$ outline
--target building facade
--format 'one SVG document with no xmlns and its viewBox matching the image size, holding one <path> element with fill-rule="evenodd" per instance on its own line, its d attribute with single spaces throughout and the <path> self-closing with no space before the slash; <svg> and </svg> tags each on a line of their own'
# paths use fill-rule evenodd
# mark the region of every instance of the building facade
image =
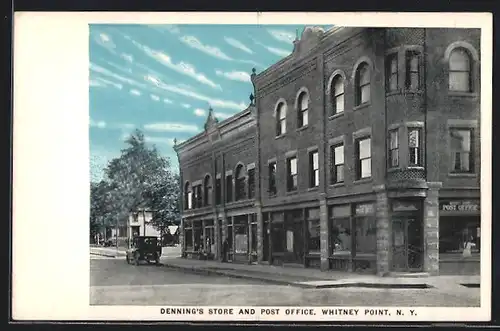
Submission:
<svg viewBox="0 0 500 331">
<path fill-rule="evenodd" d="M 252 73 L 255 99 L 246 110 L 219 124 L 210 113 L 204 132 L 175 147 L 179 157 L 184 196 L 181 243 L 186 257 L 210 244 L 213 258 L 222 259 L 223 241 L 228 238 L 230 260 L 371 273 L 423 272 L 431 274 L 479 273 L 480 233 L 480 96 L 480 29 L 336 28 L 326 31 L 309 26 L 295 42 L 293 53 L 259 74 Z M 206 207 L 204 198 L 212 193 L 212 178 L 220 179 L 215 186 L 221 199 L 209 198 L 210 205 Z"/>
</svg>

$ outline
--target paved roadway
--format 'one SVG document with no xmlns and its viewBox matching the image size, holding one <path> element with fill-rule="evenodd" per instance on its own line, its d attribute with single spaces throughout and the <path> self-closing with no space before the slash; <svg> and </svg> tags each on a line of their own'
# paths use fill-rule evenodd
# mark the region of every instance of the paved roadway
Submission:
<svg viewBox="0 0 500 331">
<path fill-rule="evenodd" d="M 368 289 L 364 288 L 322 289 L 305 289 L 287 286 L 272 285 L 248 280 L 218 276 L 196 275 L 173 270 L 162 266 L 146 265 L 135 266 L 127 264 L 124 257 L 112 258 L 91 256 L 90 267 L 90 292 L 91 304 L 96 305 L 213 305 L 221 306 L 228 305 L 255 305 L 264 306 L 268 305 L 349 306 L 455 306 L 479 306 L 479 289 L 460 287 L 445 291 L 437 289 Z"/>
</svg>

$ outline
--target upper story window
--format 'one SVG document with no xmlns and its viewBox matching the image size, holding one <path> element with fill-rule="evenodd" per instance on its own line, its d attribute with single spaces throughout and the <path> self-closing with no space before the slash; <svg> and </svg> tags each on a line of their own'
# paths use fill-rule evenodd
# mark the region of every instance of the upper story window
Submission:
<svg viewBox="0 0 500 331">
<path fill-rule="evenodd" d="M 473 129 L 467 129 L 458 128 L 456 129 L 450 129 L 450 143 L 452 168 L 452 172 L 457 173 L 474 173 L 474 167 L 472 151 L 473 147 L 472 141 L 473 137 Z"/>
<path fill-rule="evenodd" d="M 298 98 L 298 120 L 297 124 L 298 128 L 303 127 L 308 125 L 308 115 L 309 101 L 309 97 L 308 93 L 304 92 L 301 92 Z"/>
<path fill-rule="evenodd" d="M 245 175 L 243 165 L 241 165 L 241 164 L 237 166 L 235 176 L 235 199 L 236 201 L 244 199 L 246 197 L 245 190 Z"/>
<path fill-rule="evenodd" d="M 371 163 L 371 137 L 366 137 L 362 138 L 356 140 L 356 157 L 357 161 L 356 172 L 356 179 L 361 179 L 370 178 L 372 174 Z"/>
<path fill-rule="evenodd" d="M 220 205 L 222 201 L 222 188 L 221 179 L 222 178 L 218 177 L 216 179 L 216 185 L 215 187 L 216 191 L 215 196 L 216 194 L 215 200 L 216 198 L 216 205 Z"/>
<path fill-rule="evenodd" d="M 291 157 L 287 159 L 287 191 L 293 191 L 297 190 L 298 184 L 297 160 L 297 158 L 295 157 Z"/>
<path fill-rule="evenodd" d="M 286 106 L 284 103 L 280 103 L 277 107 L 276 112 L 276 136 L 278 136 L 282 135 L 286 133 L 286 110 L 287 112 Z"/>
<path fill-rule="evenodd" d="M 406 54 L 406 88 L 410 90 L 418 90 L 420 87 L 420 76 L 421 58 L 421 54 L 416 51 L 407 51 Z"/>
<path fill-rule="evenodd" d="M 203 191 L 204 195 L 203 199 L 204 203 L 204 206 L 209 206 L 211 205 L 212 193 L 212 186 L 211 179 L 210 175 L 206 175 L 204 181 L 204 186 Z"/>
<path fill-rule="evenodd" d="M 268 177 L 269 175 L 268 189 L 269 195 L 272 196 L 277 194 L 276 177 L 276 172 L 277 170 L 276 165 L 277 167 L 276 162 L 270 162 L 268 166 Z"/>
<path fill-rule="evenodd" d="M 202 207 L 203 203 L 202 189 L 202 185 L 195 185 L 197 186 L 193 186 L 193 208 L 198 208 Z"/>
<path fill-rule="evenodd" d="M 318 151 L 314 151 L 309 153 L 309 172 L 310 176 L 309 181 L 309 187 L 311 188 L 320 186 L 319 185 L 319 156 Z"/>
<path fill-rule="evenodd" d="M 422 145 L 421 136 L 421 129 L 417 128 L 409 128 L 408 133 L 409 141 L 408 139 L 409 155 L 409 166 L 423 166 L 422 157 L 422 152 L 421 143 Z"/>
<path fill-rule="evenodd" d="M 231 175 L 227 175 L 226 178 L 226 191 L 225 189 L 226 202 L 232 202 L 233 200 L 233 176 Z"/>
<path fill-rule="evenodd" d="M 332 115 L 338 114 L 343 112 L 344 110 L 344 79 L 341 75 L 337 75 L 333 78 L 332 83 L 331 89 L 332 105 Z"/>
<path fill-rule="evenodd" d="M 464 48 L 460 47 L 452 50 L 449 57 L 449 88 L 451 91 L 466 92 L 472 92 L 471 81 L 471 58 L 469 52 Z"/>
<path fill-rule="evenodd" d="M 366 103 L 370 102 L 370 71 L 368 63 L 363 62 L 356 68 L 355 82 L 356 94 L 355 92 L 356 98 L 356 106 Z"/>
<path fill-rule="evenodd" d="M 330 170 L 331 171 L 330 178 L 330 183 L 335 184 L 344 182 L 344 145 L 342 144 L 332 145 L 330 151 L 331 155 L 331 159 Z"/>
<path fill-rule="evenodd" d="M 386 71 L 387 69 L 386 76 L 386 88 L 388 92 L 392 91 L 396 91 L 398 88 L 398 53 L 392 53 L 394 54 L 390 54 L 387 58 Z"/>
<path fill-rule="evenodd" d="M 255 168 L 253 168 L 248 170 L 248 197 L 249 199 L 253 199 L 255 196 Z"/>
<path fill-rule="evenodd" d="M 190 184 L 191 183 L 187 182 L 184 187 L 184 208 L 187 209 L 192 209 L 192 193 L 191 189 Z"/>
<path fill-rule="evenodd" d="M 399 166 L 399 143 L 398 130 L 391 130 L 389 133 L 389 166 L 390 168 L 394 168 Z"/>
</svg>

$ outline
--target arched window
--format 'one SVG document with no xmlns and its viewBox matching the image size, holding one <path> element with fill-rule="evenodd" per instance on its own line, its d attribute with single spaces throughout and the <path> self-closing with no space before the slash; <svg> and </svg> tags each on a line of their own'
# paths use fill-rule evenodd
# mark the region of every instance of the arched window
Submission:
<svg viewBox="0 0 500 331">
<path fill-rule="evenodd" d="M 186 182 L 184 189 L 184 209 L 192 209 L 192 204 L 193 200 L 191 188 L 189 182 Z"/>
<path fill-rule="evenodd" d="M 209 206 L 211 205 L 212 191 L 212 186 L 211 179 L 210 175 L 206 175 L 204 180 L 203 193 L 204 195 L 203 200 L 204 206 Z"/>
<path fill-rule="evenodd" d="M 356 72 L 355 78 L 356 94 L 356 106 L 366 103 L 370 101 L 370 70 L 368 65 L 365 61 L 357 67 Z"/>
<path fill-rule="evenodd" d="M 309 95 L 305 92 L 301 92 L 298 98 L 298 119 L 297 126 L 298 128 L 309 125 L 308 124 L 308 115 Z"/>
<path fill-rule="evenodd" d="M 344 80 L 342 76 L 340 75 L 336 75 L 332 81 L 331 89 L 332 107 L 332 115 L 338 114 L 343 112 L 344 110 Z"/>
<path fill-rule="evenodd" d="M 468 92 L 472 91 L 471 84 L 471 58 L 469 52 L 464 48 L 460 47 L 455 49 L 450 53 L 449 60 L 449 88 L 451 91 Z"/>
<path fill-rule="evenodd" d="M 279 136 L 285 133 L 286 133 L 286 105 L 282 102 L 278 104 L 276 111 L 276 136 Z"/>
<path fill-rule="evenodd" d="M 245 191 L 245 175 L 243 167 L 241 164 L 237 166 L 235 174 L 235 199 L 236 201 L 240 200 L 245 199 L 246 196 Z"/>
</svg>

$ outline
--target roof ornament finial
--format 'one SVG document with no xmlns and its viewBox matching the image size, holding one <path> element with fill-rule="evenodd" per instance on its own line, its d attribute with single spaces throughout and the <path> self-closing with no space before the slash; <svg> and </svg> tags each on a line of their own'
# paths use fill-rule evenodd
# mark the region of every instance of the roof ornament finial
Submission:
<svg viewBox="0 0 500 331">
<path fill-rule="evenodd" d="M 252 92 L 249 97 L 250 101 L 250 105 L 254 105 L 254 100 L 255 98 Z"/>
<path fill-rule="evenodd" d="M 177 144 L 177 140 L 178 139 L 174 138 L 173 142 L 174 144 L 174 148 Z"/>
</svg>

